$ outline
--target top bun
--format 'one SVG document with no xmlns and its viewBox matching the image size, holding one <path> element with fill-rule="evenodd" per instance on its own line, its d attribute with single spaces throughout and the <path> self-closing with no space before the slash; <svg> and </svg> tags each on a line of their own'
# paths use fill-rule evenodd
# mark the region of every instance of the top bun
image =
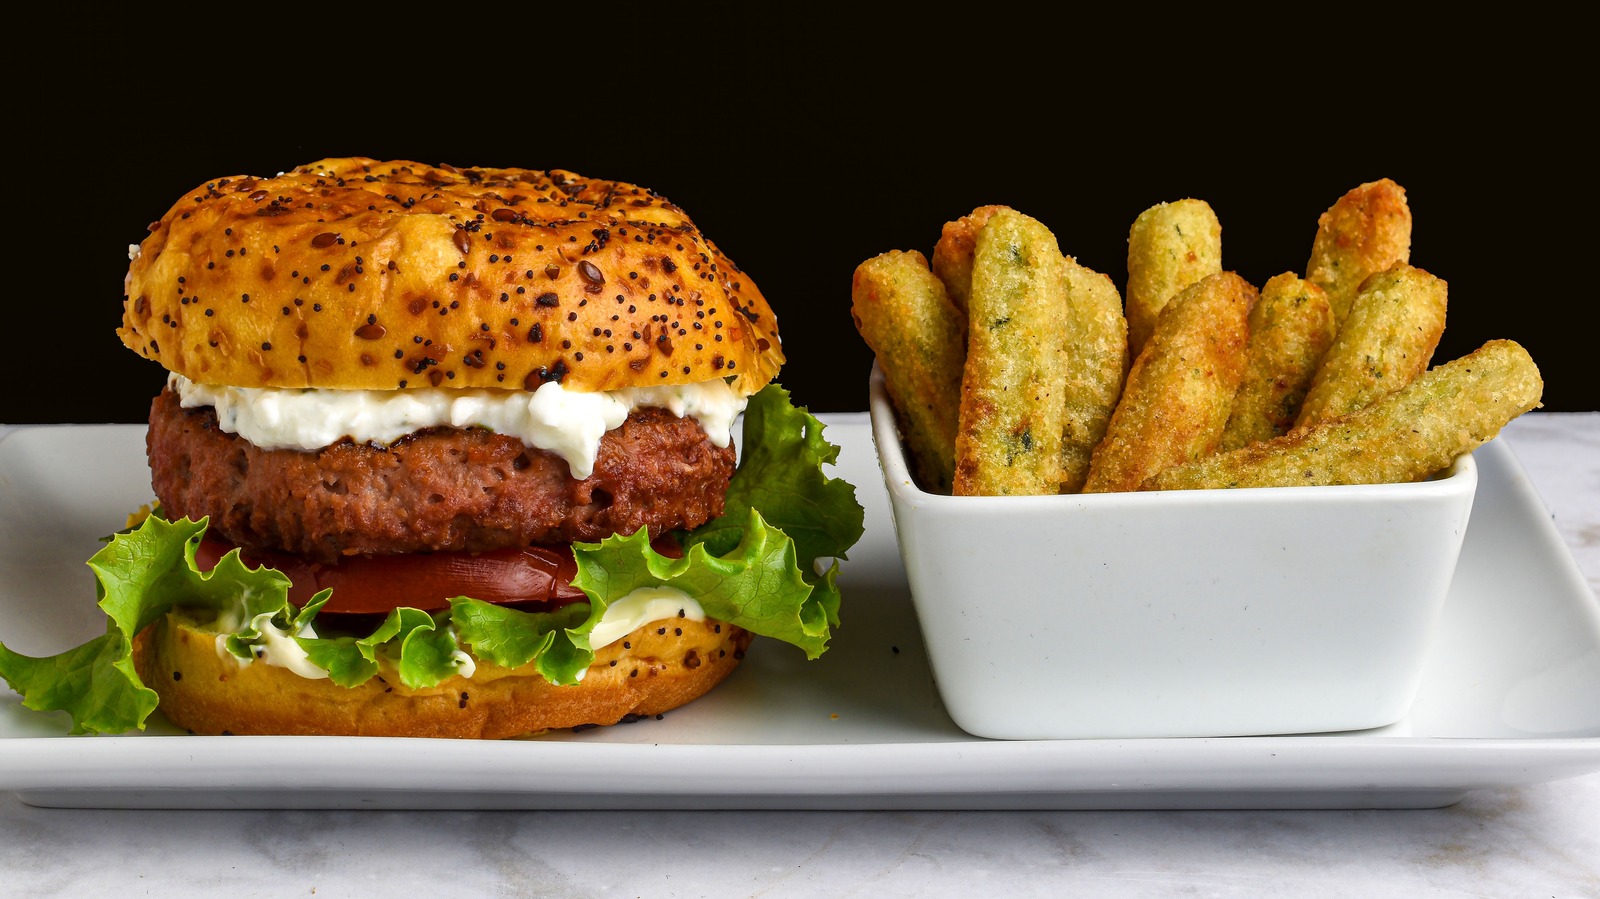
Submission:
<svg viewBox="0 0 1600 899">
<path fill-rule="evenodd" d="M 209 181 L 189 193 L 151 227 L 129 269 L 121 337 L 127 347 L 196 382 L 240 387 L 398 389 L 431 387 L 533 389 L 552 379 L 573 390 L 594 391 L 731 378 L 740 394 L 753 393 L 773 379 L 784 360 L 774 314 L 758 288 L 673 204 L 648 189 L 621 182 L 587 179 L 568 171 L 453 167 L 355 157 L 321 160 L 272 178 L 231 177 Z"/>
</svg>

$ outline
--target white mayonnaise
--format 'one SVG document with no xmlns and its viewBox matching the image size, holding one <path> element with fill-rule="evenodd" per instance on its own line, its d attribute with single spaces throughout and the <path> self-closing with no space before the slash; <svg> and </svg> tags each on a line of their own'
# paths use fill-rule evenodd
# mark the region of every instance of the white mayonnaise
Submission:
<svg viewBox="0 0 1600 899">
<path fill-rule="evenodd" d="M 547 382 L 533 392 L 475 389 L 345 390 L 248 388 L 197 384 L 173 372 L 168 381 L 185 408 L 213 406 L 221 429 L 265 449 L 317 450 L 344 439 L 384 446 L 425 427 L 484 427 L 496 433 L 519 437 L 527 445 L 557 454 L 566 460 L 574 477 L 581 479 L 591 475 L 601 436 L 624 422 L 634 408 L 661 406 L 679 417 L 695 417 L 714 445 L 725 448 L 731 440 L 734 420 L 743 412 L 748 401 L 721 378 L 696 384 L 631 388 L 595 393 L 567 391 L 557 382 Z"/>
<path fill-rule="evenodd" d="M 652 621 L 682 618 L 698 622 L 705 620 L 705 614 L 699 603 L 682 591 L 671 587 L 660 586 L 639 588 L 607 606 L 601 620 L 590 633 L 591 649 L 597 650 L 619 640 L 636 629 Z"/>
<path fill-rule="evenodd" d="M 226 640 L 238 627 L 231 626 L 230 615 L 218 620 L 218 629 L 222 631 L 214 640 L 219 657 L 233 660 L 242 667 L 257 662 L 276 667 L 283 667 L 302 677 L 310 679 L 324 679 L 329 676 L 326 670 L 311 662 L 306 652 L 292 637 L 316 638 L 315 631 L 308 625 L 293 634 L 276 626 L 272 621 L 273 613 L 256 614 L 249 625 L 261 635 L 259 641 L 251 644 L 252 657 L 242 659 L 228 650 Z"/>
</svg>

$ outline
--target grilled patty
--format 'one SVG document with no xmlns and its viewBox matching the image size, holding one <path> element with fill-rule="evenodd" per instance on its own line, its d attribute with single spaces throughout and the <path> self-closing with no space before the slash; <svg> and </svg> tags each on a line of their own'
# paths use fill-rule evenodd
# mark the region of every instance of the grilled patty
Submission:
<svg viewBox="0 0 1600 899">
<path fill-rule="evenodd" d="M 652 538 L 678 528 L 693 528 L 720 514 L 736 460 L 734 446 L 715 447 L 698 423 L 657 408 L 640 409 L 603 437 L 591 477 L 574 480 L 563 458 L 483 429 L 430 428 L 383 447 L 344 441 L 315 452 L 260 448 L 220 429 L 210 407 L 184 409 L 173 391 L 165 390 L 153 401 L 147 443 L 153 489 L 168 519 L 209 517 L 213 531 L 237 545 L 284 550 L 327 562 L 347 554 L 393 554 L 435 550 L 480 551 L 510 546 L 597 541 L 614 533 L 631 534 L 646 526 Z"/>
</svg>

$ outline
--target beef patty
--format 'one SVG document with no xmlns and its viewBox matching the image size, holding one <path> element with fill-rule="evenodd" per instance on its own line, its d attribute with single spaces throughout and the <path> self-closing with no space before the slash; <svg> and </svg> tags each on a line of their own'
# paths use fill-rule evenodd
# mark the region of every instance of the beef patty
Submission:
<svg viewBox="0 0 1600 899">
<path fill-rule="evenodd" d="M 221 431 L 211 407 L 183 409 L 175 392 L 165 390 L 153 401 L 147 443 L 153 490 L 169 519 L 210 517 L 211 529 L 236 545 L 280 549 L 327 562 L 348 554 L 392 554 L 434 550 L 481 551 L 510 546 L 597 541 L 614 533 L 631 534 L 646 526 L 652 538 L 678 528 L 693 528 L 721 514 L 736 459 L 734 446 L 715 447 L 698 423 L 655 407 L 635 410 L 621 426 L 603 435 L 591 477 L 576 480 L 561 457 L 484 429 L 430 428 L 384 447 L 344 441 L 314 452 L 258 448 L 243 438 Z"/>
</svg>

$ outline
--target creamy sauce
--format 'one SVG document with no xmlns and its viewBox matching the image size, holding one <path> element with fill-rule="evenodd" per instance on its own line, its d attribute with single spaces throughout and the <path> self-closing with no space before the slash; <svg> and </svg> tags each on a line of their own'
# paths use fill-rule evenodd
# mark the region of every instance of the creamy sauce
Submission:
<svg viewBox="0 0 1600 899">
<path fill-rule="evenodd" d="M 600 621 L 591 632 L 590 643 L 592 649 L 597 650 L 621 639 L 641 626 L 657 620 L 682 618 L 698 622 L 705 620 L 705 614 L 700 604 L 682 591 L 675 588 L 661 586 L 636 589 L 608 606 Z"/>
<path fill-rule="evenodd" d="M 631 388 L 595 393 L 567 391 L 557 382 L 547 382 L 532 392 L 477 389 L 347 390 L 248 388 L 197 384 L 173 372 L 168 381 L 185 408 L 214 407 L 221 430 L 235 434 L 264 449 L 317 450 L 345 439 L 384 446 L 420 429 L 439 426 L 486 428 L 563 457 L 576 479 L 590 476 L 601 438 L 608 431 L 621 425 L 634 408 L 662 407 L 677 416 L 695 418 L 715 446 L 726 447 L 731 442 L 733 423 L 748 401 L 721 378 L 696 384 Z"/>
<path fill-rule="evenodd" d="M 262 613 L 252 618 L 250 625 L 261 635 L 259 641 L 250 645 L 251 657 L 242 659 L 228 650 L 226 641 L 231 633 L 240 628 L 223 626 L 231 622 L 219 619 L 218 626 L 224 631 L 215 638 L 216 651 L 221 658 L 233 660 L 242 667 L 257 662 L 276 667 L 283 667 L 302 677 L 310 679 L 324 679 L 329 676 L 327 671 L 311 662 L 306 652 L 292 637 L 316 638 L 315 631 L 308 625 L 293 634 L 272 624 L 273 613 Z"/>
</svg>

